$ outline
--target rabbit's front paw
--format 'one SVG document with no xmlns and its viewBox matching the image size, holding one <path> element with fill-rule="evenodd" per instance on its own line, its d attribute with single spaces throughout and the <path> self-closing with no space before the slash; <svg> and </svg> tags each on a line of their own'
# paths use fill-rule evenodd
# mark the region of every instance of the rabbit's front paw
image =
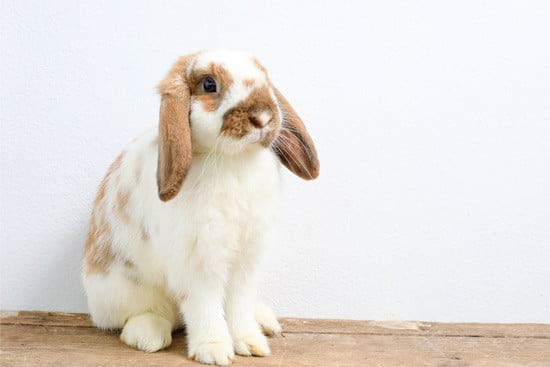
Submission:
<svg viewBox="0 0 550 367">
<path fill-rule="evenodd" d="M 270 349 L 266 337 L 260 332 L 254 332 L 256 333 L 249 334 L 245 336 L 234 339 L 234 349 L 236 354 L 244 356 L 268 356 L 270 353 Z"/>
<path fill-rule="evenodd" d="M 234 356 L 234 352 L 230 342 L 205 342 L 189 348 L 189 357 L 200 363 L 209 364 L 214 364 L 220 366 L 228 366 L 233 362 Z"/>
</svg>

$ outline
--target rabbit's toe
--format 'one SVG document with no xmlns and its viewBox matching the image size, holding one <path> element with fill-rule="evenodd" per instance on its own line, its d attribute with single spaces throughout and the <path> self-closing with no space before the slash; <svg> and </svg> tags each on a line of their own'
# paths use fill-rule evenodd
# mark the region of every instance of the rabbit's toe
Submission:
<svg viewBox="0 0 550 367">
<path fill-rule="evenodd" d="M 269 336 L 273 336 L 281 334 L 282 329 L 279 323 L 272 310 L 266 305 L 262 303 L 257 303 L 255 313 L 255 317 L 256 321 L 262 330 L 265 335 Z"/>
<path fill-rule="evenodd" d="M 270 349 L 266 337 L 259 332 L 258 333 L 250 334 L 243 337 L 235 338 L 234 343 L 235 354 L 236 353 L 243 356 L 268 356 L 270 353 Z"/>
<path fill-rule="evenodd" d="M 205 364 L 214 364 L 220 366 L 228 366 L 233 362 L 234 356 L 234 352 L 230 342 L 208 342 L 206 343 L 202 343 L 196 346 L 189 348 L 189 356 L 196 361 Z"/>
</svg>

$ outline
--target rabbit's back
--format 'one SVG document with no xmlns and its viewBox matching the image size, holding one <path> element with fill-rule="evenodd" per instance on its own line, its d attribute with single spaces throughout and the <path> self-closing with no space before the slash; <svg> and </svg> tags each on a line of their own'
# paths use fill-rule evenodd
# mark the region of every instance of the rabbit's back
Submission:
<svg viewBox="0 0 550 367">
<path fill-rule="evenodd" d="M 151 129 L 130 143 L 120 154 L 110 166 L 101 184 L 94 202 L 88 237 L 86 242 L 83 272 L 85 276 L 94 273 L 106 273 L 113 267 L 121 265 L 129 268 L 134 268 L 140 256 L 140 248 L 146 249 L 145 244 L 151 241 L 153 230 L 150 215 L 156 198 L 155 183 L 156 162 L 154 158 L 158 149 L 158 135 L 156 129 Z"/>
</svg>

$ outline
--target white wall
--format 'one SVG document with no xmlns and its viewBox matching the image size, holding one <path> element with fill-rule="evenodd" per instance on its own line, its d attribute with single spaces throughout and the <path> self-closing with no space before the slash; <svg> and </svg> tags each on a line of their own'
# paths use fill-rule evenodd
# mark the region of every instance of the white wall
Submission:
<svg viewBox="0 0 550 367">
<path fill-rule="evenodd" d="M 262 294 L 282 315 L 312 317 L 462 321 L 550 322 L 550 4 L 546 1 L 336 1 L 332 3 L 281 1 L 260 2 L 234 1 L 87 1 L 2 1 L 1 16 L 1 304 L 2 309 L 87 310 L 79 279 L 79 265 L 93 196 L 107 166 L 126 142 L 157 121 L 159 101 L 153 89 L 177 56 L 206 48 L 237 48 L 255 53 L 271 71 L 272 78 L 302 115 L 317 143 L 322 165 L 321 179 L 307 184 L 285 173 L 285 217 L 281 224 L 280 241 L 267 258 Z"/>
</svg>

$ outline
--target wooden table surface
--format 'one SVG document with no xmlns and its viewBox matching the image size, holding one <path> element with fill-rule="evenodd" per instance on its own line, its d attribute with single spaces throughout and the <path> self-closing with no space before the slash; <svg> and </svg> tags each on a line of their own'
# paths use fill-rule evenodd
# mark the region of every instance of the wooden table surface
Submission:
<svg viewBox="0 0 550 367">
<path fill-rule="evenodd" d="M 504 324 L 364 321 L 282 318 L 283 334 L 270 340 L 273 355 L 263 358 L 237 356 L 233 366 L 404 366 L 408 367 L 427 366 L 449 367 L 484 366 L 490 367 L 535 366 L 550 367 L 550 325 L 540 324 Z M 54 367 L 77 366 L 163 366 L 201 366 L 186 357 L 184 331 L 176 331 L 171 347 L 159 352 L 149 354 L 130 348 L 118 340 L 118 333 L 102 331 L 92 327 L 88 315 L 51 312 L 23 311 L 3 311 L 0 316 L 0 367 L 18 366 Z"/>
</svg>

